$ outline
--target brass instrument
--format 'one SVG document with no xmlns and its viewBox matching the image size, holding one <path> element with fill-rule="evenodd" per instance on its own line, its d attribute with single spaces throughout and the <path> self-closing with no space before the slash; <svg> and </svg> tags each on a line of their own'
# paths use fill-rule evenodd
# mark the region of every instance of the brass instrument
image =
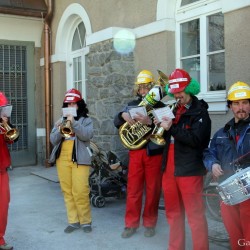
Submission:
<svg viewBox="0 0 250 250">
<path fill-rule="evenodd" d="M 162 146 L 166 144 L 166 142 L 164 138 L 163 137 L 164 129 L 165 128 L 161 127 L 160 128 L 156 126 L 153 131 L 151 137 L 150 135 L 150 140 L 154 143 L 158 145 L 162 145 Z M 178 100 L 174 103 L 172 105 L 170 109 L 172 110 L 170 111 L 173 111 L 177 105 L 180 100 L 181 99 L 176 99 Z"/>
<path fill-rule="evenodd" d="M 139 122 L 137 122 L 133 125 L 129 125 L 129 123 L 125 122 L 119 129 L 119 135 L 122 142 L 124 146 L 131 150 L 139 149 L 143 147 L 149 140 L 152 131 L 152 127 L 148 125 L 143 124 Z M 163 88 L 166 83 L 168 79 L 168 77 L 163 73 L 159 70 L 158 69 L 159 77 L 155 85 L 144 98 L 138 106 L 145 106 L 148 116 L 153 117 L 152 110 L 153 110 L 153 106 L 158 103 L 163 96 Z"/>
<path fill-rule="evenodd" d="M 73 134 L 73 130 L 71 126 L 71 121 L 69 120 L 64 120 L 60 126 L 60 133 L 64 136 L 62 137 L 68 138 Z"/>
<path fill-rule="evenodd" d="M 12 128 L 6 123 L 0 123 L 0 127 L 5 130 L 4 136 L 6 141 L 13 141 L 19 137 L 19 133 L 18 129 L 14 128 Z"/>
</svg>

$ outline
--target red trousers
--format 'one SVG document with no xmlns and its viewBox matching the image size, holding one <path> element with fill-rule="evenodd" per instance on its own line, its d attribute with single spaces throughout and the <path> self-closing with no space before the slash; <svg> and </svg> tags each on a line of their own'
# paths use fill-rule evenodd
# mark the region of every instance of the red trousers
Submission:
<svg viewBox="0 0 250 250">
<path fill-rule="evenodd" d="M 205 250 L 209 249 L 208 236 L 208 229 L 205 214 L 205 209 L 202 196 L 203 184 L 203 176 L 174 177 L 174 146 L 172 143 L 169 150 L 168 160 L 165 172 L 164 171 L 162 182 L 167 220 L 170 228 L 169 241 L 168 250 L 185 250 L 185 213 L 187 218 L 192 234 L 193 250 Z"/>
<path fill-rule="evenodd" d="M 241 250 L 248 249 L 250 250 L 250 199 L 239 204 L 231 206 L 221 202 L 221 212 L 223 220 L 224 223 L 230 238 L 230 243 L 232 250 Z"/>
<path fill-rule="evenodd" d="M 7 224 L 8 212 L 10 198 L 9 181 L 8 173 L 5 170 L 4 172 L 0 172 L 0 245 L 4 245 L 5 243 L 4 237 L 6 229 Z"/>
<path fill-rule="evenodd" d="M 162 175 L 161 171 L 162 155 L 148 156 L 146 153 L 146 149 L 140 149 L 140 150 L 129 151 L 129 163 L 128 172 L 127 193 L 126 208 L 125 221 L 125 226 L 132 228 L 138 228 L 140 224 L 140 220 L 142 207 L 142 203 L 144 188 L 145 186 L 145 200 L 144 209 L 142 214 L 144 227 L 155 227 L 157 222 L 158 214 L 158 208 L 161 191 L 161 181 Z"/>
</svg>

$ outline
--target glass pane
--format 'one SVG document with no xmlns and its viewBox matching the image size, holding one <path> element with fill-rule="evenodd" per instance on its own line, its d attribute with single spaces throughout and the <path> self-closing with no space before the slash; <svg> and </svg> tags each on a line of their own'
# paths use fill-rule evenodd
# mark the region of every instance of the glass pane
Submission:
<svg viewBox="0 0 250 250">
<path fill-rule="evenodd" d="M 198 0 L 182 0 L 181 5 L 182 6 L 192 3 L 200 1 Z"/>
<path fill-rule="evenodd" d="M 84 25 L 83 22 L 81 22 L 78 27 L 79 31 L 79 34 L 81 42 L 82 47 L 85 46 L 85 38 L 86 30 Z"/>
<path fill-rule="evenodd" d="M 73 59 L 73 84 L 75 88 L 81 91 L 82 89 L 82 68 L 81 57 L 78 57 Z"/>
<path fill-rule="evenodd" d="M 73 58 L 73 81 L 78 81 L 80 76 L 81 76 L 81 73 L 78 72 L 81 71 L 81 57 L 75 57 L 77 58 Z"/>
<path fill-rule="evenodd" d="M 84 25 L 83 22 L 81 22 L 76 29 L 74 33 L 72 44 L 72 51 L 78 50 L 84 47 L 82 46 L 85 46 L 85 38 L 86 30 Z"/>
<path fill-rule="evenodd" d="M 199 29 L 200 31 L 199 23 L 199 19 L 198 19 L 185 23 L 181 24 L 181 56 L 183 57 L 192 55 L 196 55 L 200 53 L 200 49 L 199 45 L 200 41 Z"/>
<path fill-rule="evenodd" d="M 190 75 L 192 77 L 198 81 L 200 82 L 200 58 L 198 57 L 194 57 L 196 58 L 191 58 L 182 60 L 182 68 L 186 70 Z"/>
<path fill-rule="evenodd" d="M 77 28 L 74 33 L 72 44 L 72 51 L 74 51 L 80 49 L 81 49 L 80 36 L 79 38 L 78 28 Z"/>
<path fill-rule="evenodd" d="M 208 27 L 209 35 L 208 33 L 209 41 L 209 52 L 220 50 L 224 49 L 224 17 L 222 13 L 218 13 L 208 17 Z"/>
<path fill-rule="evenodd" d="M 226 89 L 225 80 L 225 58 L 224 53 L 219 53 L 217 54 L 216 54 L 208 56 L 209 64 L 209 77 L 208 81 L 209 83 L 208 90 L 213 91 L 221 90 L 225 90 Z"/>
</svg>

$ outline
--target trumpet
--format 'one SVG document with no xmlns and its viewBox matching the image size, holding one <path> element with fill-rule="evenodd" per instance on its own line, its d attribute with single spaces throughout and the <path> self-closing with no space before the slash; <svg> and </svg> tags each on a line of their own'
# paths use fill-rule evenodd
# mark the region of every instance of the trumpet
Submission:
<svg viewBox="0 0 250 250">
<path fill-rule="evenodd" d="M 158 145 L 162 145 L 162 146 L 166 144 L 166 142 L 164 138 L 163 137 L 164 129 L 165 128 L 161 127 L 160 128 L 156 126 L 153 131 L 150 137 L 150 140 L 154 143 Z M 177 99 L 177 101 L 173 104 L 172 105 L 170 109 L 172 110 L 170 111 L 173 111 L 177 105 L 180 100 L 181 99 Z"/>
<path fill-rule="evenodd" d="M 14 128 L 12 128 L 6 123 L 0 123 L 0 129 L 1 127 L 4 131 L 5 129 L 4 136 L 5 140 L 8 141 L 13 141 L 19 137 L 19 133 L 18 129 Z"/>
<path fill-rule="evenodd" d="M 71 121 L 69 120 L 65 120 L 61 123 L 60 128 L 60 133 L 64 136 L 62 137 L 68 138 L 73 134 L 73 130 L 71 126 Z"/>
</svg>

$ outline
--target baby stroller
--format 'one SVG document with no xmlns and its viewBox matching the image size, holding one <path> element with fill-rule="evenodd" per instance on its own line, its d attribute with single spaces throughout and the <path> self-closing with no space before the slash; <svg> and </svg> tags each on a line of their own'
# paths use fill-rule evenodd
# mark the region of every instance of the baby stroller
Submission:
<svg viewBox="0 0 250 250">
<path fill-rule="evenodd" d="M 125 197 L 126 192 L 127 180 L 126 173 L 127 175 L 127 167 L 123 166 L 121 162 L 118 158 L 114 153 L 110 151 L 107 153 L 99 149 L 95 143 L 91 142 L 90 146 L 92 155 L 92 170 L 89 179 L 91 204 L 95 207 L 99 208 L 104 207 L 106 202 L 105 198 L 110 197 L 121 198 Z"/>
</svg>

